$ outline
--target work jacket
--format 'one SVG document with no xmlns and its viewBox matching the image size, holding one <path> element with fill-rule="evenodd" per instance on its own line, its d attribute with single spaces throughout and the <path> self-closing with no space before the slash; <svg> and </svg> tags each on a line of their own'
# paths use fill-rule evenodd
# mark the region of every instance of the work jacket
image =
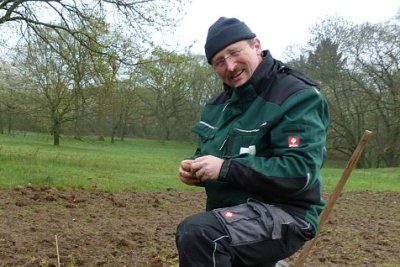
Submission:
<svg viewBox="0 0 400 267">
<path fill-rule="evenodd" d="M 194 157 L 212 155 L 225 159 L 217 180 L 208 180 L 203 183 L 207 196 L 206 210 L 242 204 L 251 198 L 280 207 L 292 215 L 304 220 L 311 224 L 314 230 L 318 230 L 318 217 L 325 205 L 321 197 L 321 179 L 320 172 L 326 152 L 325 147 L 328 123 L 327 101 L 317 88 L 315 83 L 303 75 L 287 67 L 272 57 L 268 51 L 264 51 L 264 58 L 249 81 L 237 88 L 232 88 L 224 84 L 224 91 L 209 101 L 204 107 L 200 122 L 193 127 L 193 131 L 199 135 L 199 146 Z"/>
</svg>

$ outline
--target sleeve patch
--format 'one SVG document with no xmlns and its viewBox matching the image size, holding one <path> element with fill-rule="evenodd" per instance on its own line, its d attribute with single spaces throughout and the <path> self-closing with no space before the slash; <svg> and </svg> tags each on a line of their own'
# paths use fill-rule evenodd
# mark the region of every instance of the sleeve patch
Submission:
<svg viewBox="0 0 400 267">
<path fill-rule="evenodd" d="M 288 147 L 291 148 L 299 147 L 300 145 L 300 140 L 299 136 L 289 136 L 288 139 Z"/>
</svg>

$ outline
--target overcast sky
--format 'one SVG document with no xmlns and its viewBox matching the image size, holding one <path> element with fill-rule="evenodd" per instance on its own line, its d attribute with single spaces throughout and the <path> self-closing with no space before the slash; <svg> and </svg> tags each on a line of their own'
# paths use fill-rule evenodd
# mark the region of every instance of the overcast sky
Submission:
<svg viewBox="0 0 400 267">
<path fill-rule="evenodd" d="M 187 14 L 182 21 L 179 27 L 172 38 L 164 36 L 168 44 L 175 45 L 179 43 L 179 48 L 195 43 L 192 49 L 194 53 L 204 54 L 204 44 L 209 26 L 221 16 L 230 17 L 236 17 L 245 22 L 261 40 L 263 49 L 269 49 L 276 58 L 280 58 L 283 52 L 287 46 L 295 44 L 305 44 L 309 36 L 309 28 L 316 23 L 325 17 L 338 15 L 350 20 L 355 23 L 371 22 L 376 23 L 386 21 L 395 16 L 400 6 L 400 0 L 280 0 L 192 0 L 192 4 L 188 5 L 186 9 Z"/>
</svg>

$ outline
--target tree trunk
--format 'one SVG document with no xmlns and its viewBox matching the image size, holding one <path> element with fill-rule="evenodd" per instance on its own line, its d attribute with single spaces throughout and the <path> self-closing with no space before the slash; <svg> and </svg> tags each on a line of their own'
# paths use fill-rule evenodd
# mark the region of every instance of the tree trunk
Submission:
<svg viewBox="0 0 400 267">
<path fill-rule="evenodd" d="M 0 134 L 4 134 L 4 130 L 3 119 L 3 113 L 0 113 Z"/>
<path fill-rule="evenodd" d="M 53 132 L 52 130 L 53 138 L 53 145 L 58 146 L 59 146 L 60 142 L 60 132 L 61 124 L 59 120 L 58 119 L 54 119 L 53 123 Z"/>
<path fill-rule="evenodd" d="M 8 114 L 8 134 L 11 134 L 12 132 L 12 115 L 10 111 Z"/>
</svg>

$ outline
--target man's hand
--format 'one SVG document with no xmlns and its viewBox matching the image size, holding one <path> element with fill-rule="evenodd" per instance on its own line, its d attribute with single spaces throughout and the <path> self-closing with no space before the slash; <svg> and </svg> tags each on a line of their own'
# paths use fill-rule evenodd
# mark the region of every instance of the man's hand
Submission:
<svg viewBox="0 0 400 267">
<path fill-rule="evenodd" d="M 188 185 L 195 185 L 199 183 L 200 183 L 200 181 L 195 175 L 192 171 L 192 166 L 191 166 L 194 161 L 195 160 L 185 160 L 181 161 L 179 169 L 179 175 L 182 182 Z"/>
<path fill-rule="evenodd" d="M 194 176 L 202 182 L 211 179 L 218 179 L 220 171 L 221 168 L 224 161 L 223 159 L 213 156 L 209 155 L 197 158 L 191 162 L 191 171 Z"/>
</svg>

